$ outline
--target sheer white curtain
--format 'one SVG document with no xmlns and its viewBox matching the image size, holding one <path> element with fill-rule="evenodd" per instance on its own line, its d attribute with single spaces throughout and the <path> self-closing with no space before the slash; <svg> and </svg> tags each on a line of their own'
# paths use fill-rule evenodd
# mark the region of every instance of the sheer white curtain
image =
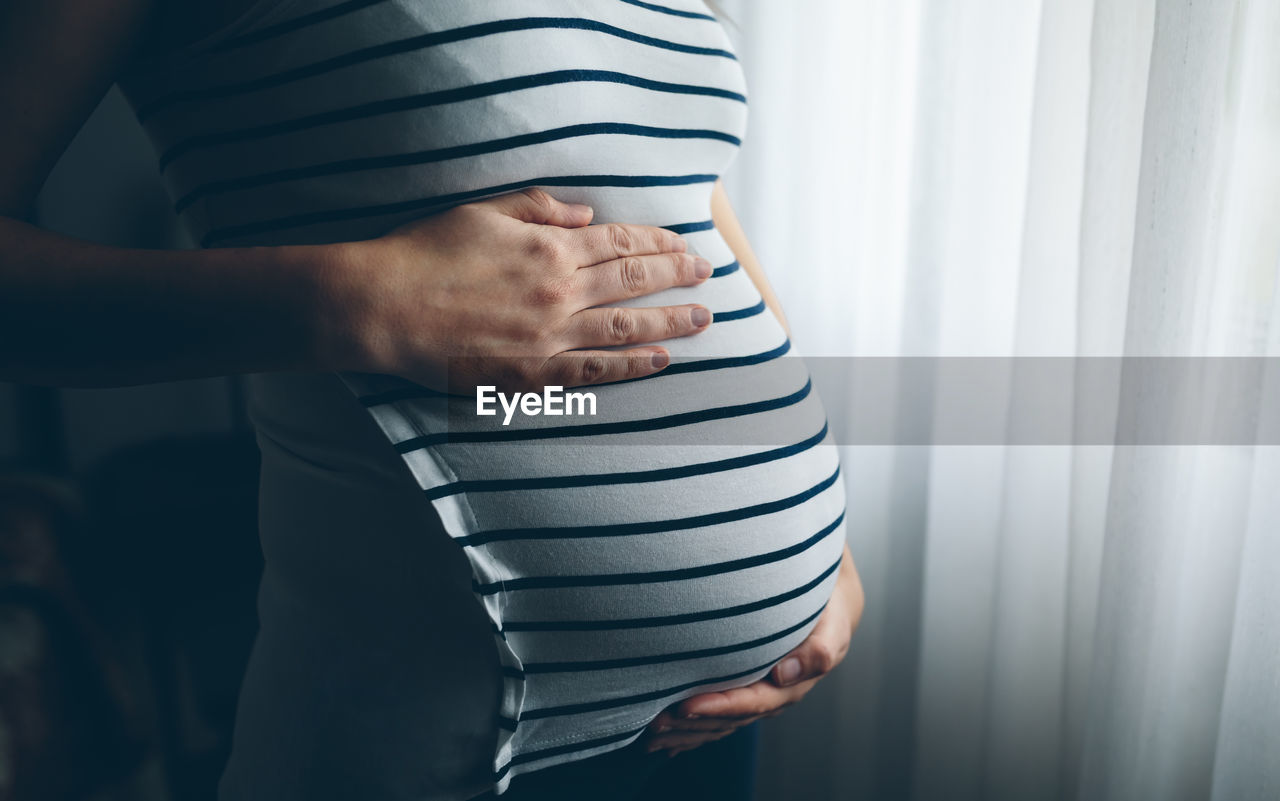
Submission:
<svg viewBox="0 0 1280 801">
<path fill-rule="evenodd" d="M 747 144 L 726 183 L 789 313 L 796 343 L 809 356 L 1280 356 L 1280 3 L 1273 0 L 725 0 L 748 74 L 753 114 Z M 868 590 L 868 611 L 847 663 L 805 702 L 767 728 L 761 799 L 1280 799 L 1280 448 L 1244 445 L 851 447 L 844 452 L 852 523 L 850 542 Z M 846 397 L 827 397 L 831 417 L 850 413 Z M 900 397 L 904 416 L 932 400 Z"/>
</svg>

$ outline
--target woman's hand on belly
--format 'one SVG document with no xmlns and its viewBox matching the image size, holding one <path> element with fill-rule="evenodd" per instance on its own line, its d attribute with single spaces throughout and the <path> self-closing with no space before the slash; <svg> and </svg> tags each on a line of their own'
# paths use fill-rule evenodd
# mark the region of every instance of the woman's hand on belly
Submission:
<svg viewBox="0 0 1280 801">
<path fill-rule="evenodd" d="M 529 190 L 457 207 L 402 227 L 378 239 L 345 244 L 332 272 L 333 330 L 327 348 L 337 369 L 399 375 L 437 390 L 468 392 L 478 385 L 494 385 L 507 390 L 540 390 L 547 385 L 574 386 L 621 380 L 656 373 L 669 363 L 669 353 L 662 346 L 625 347 L 690 335 L 705 329 L 712 319 L 709 310 L 696 304 L 655 308 L 594 308 L 675 287 L 700 285 L 713 272 L 710 263 L 689 253 L 682 238 L 661 228 L 613 224 L 590 226 L 591 208 L 561 203 L 540 190 Z"/>
<path fill-rule="evenodd" d="M 694 696 L 662 712 L 649 726 L 647 735 L 649 751 L 667 750 L 669 757 L 721 738 L 759 719 L 778 715 L 787 707 L 799 701 L 826 675 L 845 658 L 852 635 L 860 620 L 864 605 L 864 592 L 850 553 L 846 544 L 839 574 L 833 593 L 815 627 L 806 639 L 775 666 L 768 678 L 740 688 Z"/>
</svg>

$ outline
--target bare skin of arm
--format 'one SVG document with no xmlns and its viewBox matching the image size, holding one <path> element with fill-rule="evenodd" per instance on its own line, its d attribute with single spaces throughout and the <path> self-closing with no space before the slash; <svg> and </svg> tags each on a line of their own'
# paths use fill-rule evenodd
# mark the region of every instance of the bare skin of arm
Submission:
<svg viewBox="0 0 1280 801">
<path fill-rule="evenodd" d="M 802 699 L 818 682 L 844 659 L 864 609 L 865 594 L 849 548 L 846 543 L 833 594 L 814 628 L 806 639 L 775 666 L 769 677 L 749 685 L 727 691 L 697 695 L 667 709 L 651 723 L 646 734 L 647 749 L 652 752 L 665 750 L 669 757 L 724 737 L 762 718 L 775 716 Z M 772 311 L 790 335 L 779 301 L 749 243 L 721 183 L 717 182 L 713 199 L 713 219 L 718 229 Z"/>
<path fill-rule="evenodd" d="M 246 372 L 294 370 L 354 370 L 397 374 L 436 388 L 465 391 L 479 382 L 514 388 L 595 383 L 654 373 L 670 360 L 665 348 L 637 344 L 698 333 L 707 323 L 694 323 L 697 305 L 625 310 L 595 306 L 706 280 L 711 265 L 685 252 L 684 240 L 659 228 L 622 225 L 588 226 L 592 211 L 531 191 L 471 204 L 402 227 L 378 239 L 337 245 L 174 251 L 128 250 L 73 240 L 28 225 L 35 196 L 59 155 L 134 53 L 157 47 L 157 19 L 171 18 L 175 0 L 10 0 L 0 6 L 0 158 L 0 380 L 72 386 L 110 386 Z M 448 375 L 450 355 L 466 355 L 469 373 Z M 635 345 L 614 353 L 593 348 Z"/>
</svg>

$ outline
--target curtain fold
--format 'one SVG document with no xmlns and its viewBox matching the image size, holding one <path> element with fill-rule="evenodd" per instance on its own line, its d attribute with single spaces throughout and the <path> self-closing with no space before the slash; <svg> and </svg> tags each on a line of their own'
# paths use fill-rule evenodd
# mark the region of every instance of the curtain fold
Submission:
<svg viewBox="0 0 1280 801">
<path fill-rule="evenodd" d="M 1021 373 L 1030 357 L 1279 357 L 1280 346 L 1280 4 L 1267 0 L 812 0 L 783 4 L 726 0 L 748 76 L 752 128 L 727 186 L 792 320 L 795 342 L 805 355 L 839 357 L 1011 357 L 1008 430 L 1021 430 L 1034 382 Z M 867 612 L 846 665 L 766 730 L 761 799 L 1244 799 L 1280 797 L 1280 688 L 1280 447 L 1191 441 L 1174 444 L 851 446 L 843 450 L 850 503 L 850 543 L 868 591 Z M 1169 405 L 1187 416 L 1254 416 L 1260 387 L 1280 398 L 1280 371 L 1269 364 L 1256 376 L 1223 383 L 1211 407 Z M 898 385 L 895 424 L 902 431 L 927 430 L 941 419 L 944 375 Z M 1075 386 L 1075 428 L 1126 428 L 1120 397 L 1085 397 L 1094 384 Z M 872 389 L 854 380 L 823 392 L 832 420 L 848 415 Z M 1260 430 L 1258 442 L 1280 442 L 1280 432 Z"/>
</svg>

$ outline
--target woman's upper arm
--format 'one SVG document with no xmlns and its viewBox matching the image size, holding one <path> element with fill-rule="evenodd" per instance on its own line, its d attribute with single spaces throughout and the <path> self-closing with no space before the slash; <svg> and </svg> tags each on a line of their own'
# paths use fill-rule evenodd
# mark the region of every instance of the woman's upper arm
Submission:
<svg viewBox="0 0 1280 801">
<path fill-rule="evenodd" d="M 790 337 L 790 330 L 779 300 L 752 249 L 745 233 L 732 207 L 722 182 L 717 180 L 713 189 L 712 204 L 712 215 L 715 226 L 734 254 L 741 267 L 752 280 L 765 302 Z"/>
<path fill-rule="evenodd" d="M 23 219 L 29 216 L 36 197 L 49 171 L 116 77 L 143 35 L 156 0 L 5 0 L 0 5 L 0 127 L 0 215 Z"/>
</svg>

